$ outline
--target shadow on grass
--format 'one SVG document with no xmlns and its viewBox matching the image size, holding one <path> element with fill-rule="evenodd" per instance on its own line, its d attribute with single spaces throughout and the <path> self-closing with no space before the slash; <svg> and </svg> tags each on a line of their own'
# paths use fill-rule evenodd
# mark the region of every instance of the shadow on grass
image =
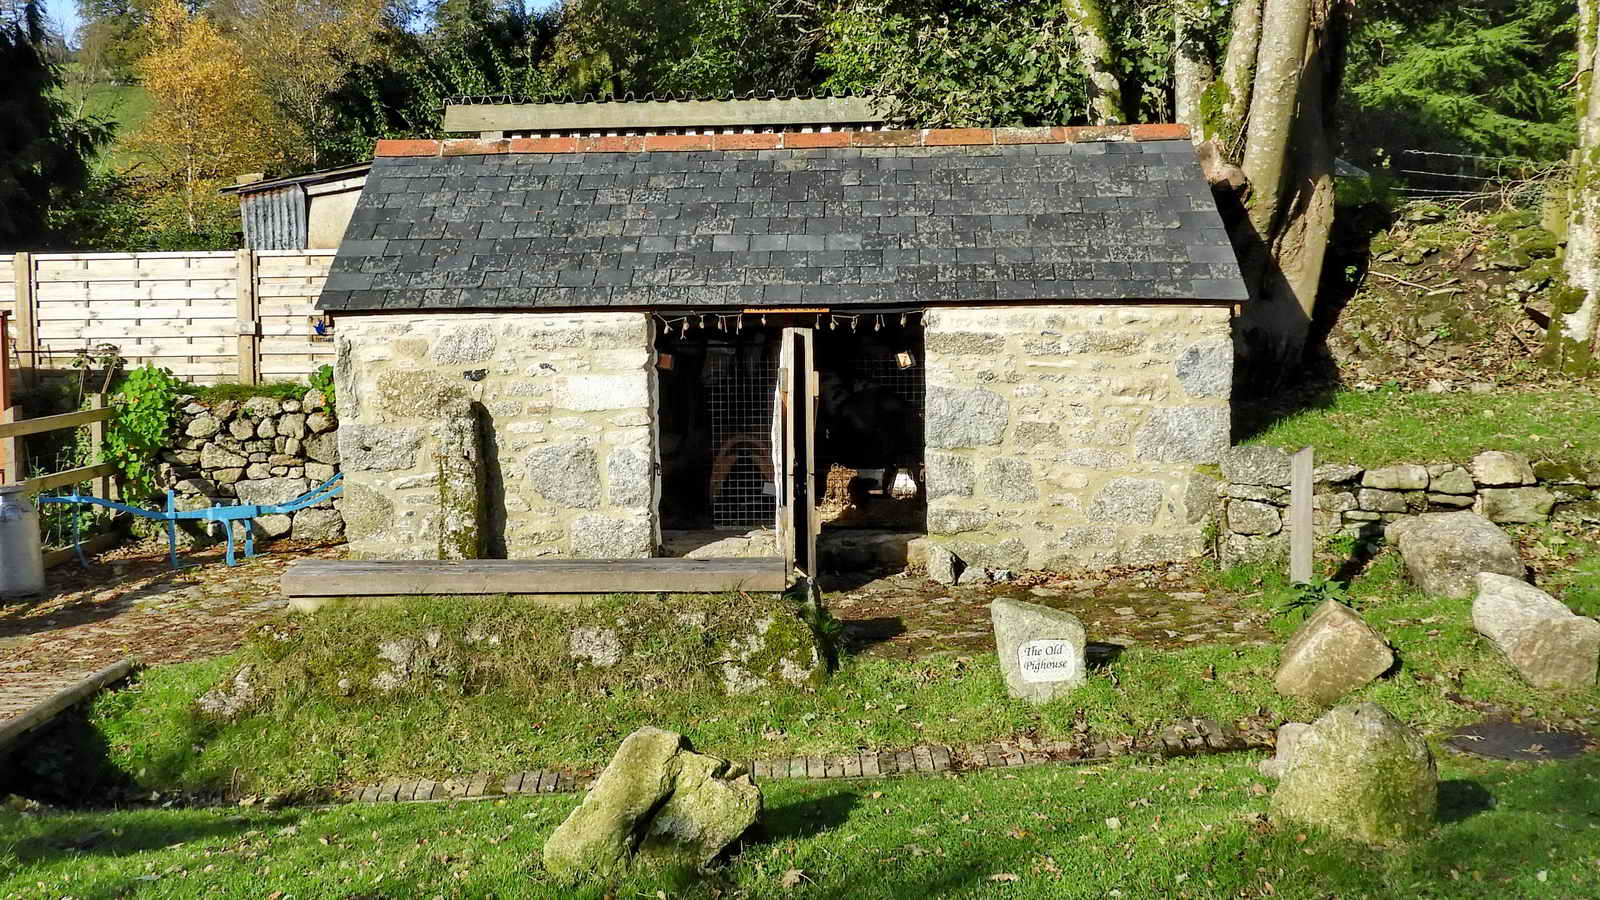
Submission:
<svg viewBox="0 0 1600 900">
<path fill-rule="evenodd" d="M 132 814 L 113 825 L 105 822 L 104 814 L 63 813 L 51 815 L 43 820 L 48 823 L 36 834 L 11 846 L 17 861 L 24 864 L 50 862 L 61 856 L 75 856 L 88 853 L 118 856 L 158 850 L 193 841 L 230 837 L 251 830 L 279 829 L 297 823 L 302 816 L 296 812 L 287 812 L 267 818 L 222 817 L 200 820 L 182 810 L 152 812 L 148 818 Z"/>
<path fill-rule="evenodd" d="M 1453 779 L 1439 782 L 1438 819 L 1443 826 L 1462 821 L 1493 808 L 1495 801 L 1494 796 L 1478 782 L 1464 779 Z"/>
<path fill-rule="evenodd" d="M 776 841 L 808 838 L 843 825 L 859 802 L 859 795 L 853 791 L 839 791 L 804 801 L 767 809 L 764 814 L 763 840 Z"/>
</svg>

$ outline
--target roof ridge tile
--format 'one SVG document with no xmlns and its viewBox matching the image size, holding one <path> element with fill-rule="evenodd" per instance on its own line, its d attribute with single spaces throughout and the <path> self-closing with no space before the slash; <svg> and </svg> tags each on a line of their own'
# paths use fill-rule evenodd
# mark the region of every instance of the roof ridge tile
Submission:
<svg viewBox="0 0 1600 900">
<path fill-rule="evenodd" d="M 530 137 L 489 140 L 474 138 L 459 138 L 440 140 L 378 140 L 374 152 L 379 157 L 465 156 L 494 154 L 738 150 L 767 150 L 833 148 L 936 147 L 1113 142 L 1156 142 L 1188 139 L 1192 133 L 1188 125 L 1159 123 L 1129 125 L 911 129 L 888 129 L 872 131 L 785 132 L 626 135 L 586 137 Z"/>
</svg>

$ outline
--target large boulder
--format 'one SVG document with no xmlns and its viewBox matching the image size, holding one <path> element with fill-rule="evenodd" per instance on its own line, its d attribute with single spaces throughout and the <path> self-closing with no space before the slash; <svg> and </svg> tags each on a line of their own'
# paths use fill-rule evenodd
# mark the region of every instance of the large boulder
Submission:
<svg viewBox="0 0 1600 900">
<path fill-rule="evenodd" d="M 1537 687 L 1559 690 L 1594 689 L 1600 669 L 1600 621 L 1577 615 L 1555 597 L 1516 578 L 1485 572 L 1475 577 L 1478 591 L 1472 607 L 1473 627 L 1495 644 L 1526 681 Z"/>
<path fill-rule="evenodd" d="M 1335 836 L 1373 845 L 1397 845 L 1421 838 L 1432 829 L 1438 804 L 1438 783 L 1435 762 L 1423 736 L 1375 703 L 1345 705 L 1331 710 L 1298 737 L 1271 802 L 1271 818 L 1277 823 L 1299 823 L 1325 828 Z"/>
<path fill-rule="evenodd" d="M 1010 696 L 1039 704 L 1065 695 L 1087 680 L 1085 631 L 1079 619 L 1070 613 L 1036 604 L 1003 598 L 990 603 L 991 619 L 1002 673 Z"/>
<path fill-rule="evenodd" d="M 1431 513 L 1399 519 L 1386 528 L 1386 538 L 1397 546 L 1411 579 L 1425 593 L 1441 597 L 1464 598 L 1472 596 L 1475 589 L 1474 576 L 1485 571 L 1516 577 L 1523 575 L 1524 567 L 1510 538 L 1490 521 L 1472 512 Z"/>
<path fill-rule="evenodd" d="M 706 866 L 755 823 L 762 810 L 761 793 L 743 767 L 715 757 L 696 753 L 683 735 L 647 726 L 628 736 L 582 802 L 552 834 L 543 848 L 544 867 L 557 878 L 574 879 L 588 875 L 614 876 L 636 863 Z"/>
<path fill-rule="evenodd" d="M 1310 616 L 1285 645 L 1275 679 L 1278 693 L 1329 706 L 1348 693 L 1366 685 L 1393 666 L 1394 656 L 1387 642 L 1350 607 L 1334 600 L 1327 600 Z"/>
</svg>

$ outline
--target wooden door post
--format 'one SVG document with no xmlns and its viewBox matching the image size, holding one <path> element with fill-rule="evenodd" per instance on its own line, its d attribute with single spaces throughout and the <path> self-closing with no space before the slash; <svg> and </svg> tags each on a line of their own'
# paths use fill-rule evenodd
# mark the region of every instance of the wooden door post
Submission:
<svg viewBox="0 0 1600 900">
<path fill-rule="evenodd" d="M 1290 557 L 1290 583 L 1308 582 L 1313 575 L 1314 521 L 1312 498 L 1313 490 L 1313 449 L 1307 445 L 1291 457 L 1291 471 L 1289 519 Z"/>
<path fill-rule="evenodd" d="M 237 252 L 238 373 L 240 384 L 256 384 L 260 378 L 260 361 L 259 350 L 261 326 L 257 298 L 255 256 L 253 250 L 245 249 Z"/>
</svg>

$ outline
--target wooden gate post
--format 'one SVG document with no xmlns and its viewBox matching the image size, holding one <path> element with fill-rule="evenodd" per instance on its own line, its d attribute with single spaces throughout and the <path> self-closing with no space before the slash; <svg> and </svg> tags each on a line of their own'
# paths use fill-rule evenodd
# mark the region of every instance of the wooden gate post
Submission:
<svg viewBox="0 0 1600 900">
<path fill-rule="evenodd" d="M 261 329 L 257 299 L 255 255 L 251 249 L 237 251 L 238 378 L 241 384 L 256 384 L 260 378 L 259 336 Z"/>
</svg>

